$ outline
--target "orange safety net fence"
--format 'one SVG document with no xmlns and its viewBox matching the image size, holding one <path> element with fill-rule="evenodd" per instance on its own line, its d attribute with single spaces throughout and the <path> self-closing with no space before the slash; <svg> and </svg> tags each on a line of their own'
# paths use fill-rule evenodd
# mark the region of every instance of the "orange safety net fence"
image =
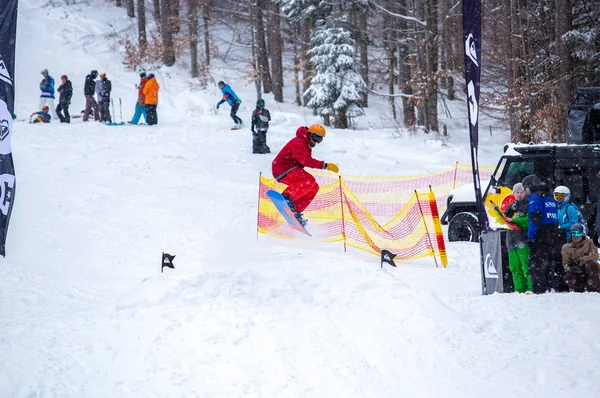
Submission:
<svg viewBox="0 0 600 398">
<path fill-rule="evenodd" d="M 319 192 L 304 214 L 309 220 L 308 229 L 316 240 L 322 242 L 342 242 L 346 245 L 378 255 L 384 248 L 395 254 L 397 260 L 415 259 L 430 256 L 439 257 L 444 267 L 447 263 L 441 226 L 439 222 L 439 213 L 445 208 L 448 194 L 453 188 L 472 181 L 471 167 L 458 163 L 450 169 L 428 175 L 408 177 L 366 177 L 346 176 L 342 178 L 330 173 L 310 169 L 320 186 Z M 289 226 L 266 195 L 267 191 L 271 189 L 282 192 L 285 186 L 261 175 L 259 189 L 258 232 L 285 239 L 293 239 L 298 236 L 296 231 Z M 481 179 L 489 178 L 490 171 L 483 171 Z"/>
</svg>

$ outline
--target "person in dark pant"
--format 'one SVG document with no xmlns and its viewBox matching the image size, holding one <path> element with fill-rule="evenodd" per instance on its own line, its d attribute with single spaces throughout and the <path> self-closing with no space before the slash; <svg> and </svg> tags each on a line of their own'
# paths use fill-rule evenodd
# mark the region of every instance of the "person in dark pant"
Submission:
<svg viewBox="0 0 600 398">
<path fill-rule="evenodd" d="M 95 80 L 99 74 L 96 70 L 92 70 L 91 73 L 86 76 L 84 87 L 84 92 L 86 103 L 85 110 L 82 118 L 84 122 L 88 120 L 90 112 L 93 110 L 94 119 L 99 122 L 99 107 L 94 97 L 95 89 Z"/>
<path fill-rule="evenodd" d="M 538 294 L 547 292 L 551 287 L 559 290 L 563 283 L 557 272 L 558 249 L 563 243 L 559 242 L 558 231 L 558 225 L 557 204 L 552 195 L 549 184 L 533 174 L 523 178 L 522 184 L 529 196 L 528 211 L 529 218 L 527 238 L 530 248 L 529 270 L 532 283 L 533 292 Z"/>
<path fill-rule="evenodd" d="M 223 97 L 216 105 L 217 109 L 219 109 L 220 105 L 226 102 L 231 106 L 231 110 L 230 115 L 233 120 L 236 126 L 231 129 L 240 129 L 243 123 L 241 118 L 237 117 L 237 112 L 242 101 L 239 98 L 229 85 L 223 82 L 224 81 L 219 81 L 217 86 L 221 89 Z"/>
<path fill-rule="evenodd" d="M 69 105 L 70 105 L 73 90 L 72 89 L 72 85 L 70 81 L 66 75 L 62 75 L 61 78 L 62 84 L 58 87 L 59 97 L 59 103 L 56 109 L 56 112 L 59 118 L 61 123 L 70 123 Z"/>
<path fill-rule="evenodd" d="M 112 85 L 110 80 L 108 80 L 105 73 L 101 73 L 100 76 L 102 83 L 102 88 L 100 93 L 101 97 L 100 106 L 100 117 L 102 122 L 112 123 L 110 112 L 110 96 L 112 89 Z"/>
<path fill-rule="evenodd" d="M 590 239 L 585 236 L 583 224 L 576 223 L 571 226 L 570 231 L 571 242 L 567 243 L 562 246 L 562 264 L 565 270 L 565 281 L 570 291 L 577 292 L 584 292 L 584 290 L 591 292 L 600 292 L 600 266 L 598 262 L 598 249 Z"/>
<path fill-rule="evenodd" d="M 252 112 L 251 129 L 253 136 L 253 146 L 252 153 L 257 154 L 266 154 L 271 152 L 266 142 L 266 135 L 269 128 L 269 121 L 271 120 L 270 113 L 265 107 L 265 101 L 262 99 L 258 99 L 256 109 Z"/>
<path fill-rule="evenodd" d="M 145 98 L 145 103 L 147 118 L 147 125 L 155 125 L 158 121 L 157 112 L 158 98 L 158 94 L 160 87 L 156 79 L 154 74 L 151 73 L 147 75 L 148 79 L 143 89 L 143 94 Z"/>
</svg>

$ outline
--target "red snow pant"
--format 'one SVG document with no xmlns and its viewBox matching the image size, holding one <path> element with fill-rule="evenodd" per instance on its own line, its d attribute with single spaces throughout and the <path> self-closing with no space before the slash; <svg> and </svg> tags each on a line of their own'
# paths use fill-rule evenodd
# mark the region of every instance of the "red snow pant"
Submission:
<svg viewBox="0 0 600 398">
<path fill-rule="evenodd" d="M 291 171 L 278 181 L 289 186 L 284 190 L 283 195 L 289 197 L 293 203 L 295 212 L 301 212 L 307 208 L 314 198 L 319 190 L 319 186 L 312 175 L 300 168 Z"/>
</svg>

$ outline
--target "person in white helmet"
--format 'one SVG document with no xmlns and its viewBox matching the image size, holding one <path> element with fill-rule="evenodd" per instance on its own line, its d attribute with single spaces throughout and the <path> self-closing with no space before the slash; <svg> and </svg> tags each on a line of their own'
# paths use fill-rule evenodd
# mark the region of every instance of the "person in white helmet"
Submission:
<svg viewBox="0 0 600 398">
<path fill-rule="evenodd" d="M 569 188 L 565 186 L 557 186 L 554 190 L 553 195 L 558 204 L 558 215 L 559 231 L 564 242 L 571 242 L 571 226 L 577 223 L 584 225 L 584 233 L 587 233 L 587 229 L 585 223 L 585 221 L 582 216 L 577 205 L 569 200 L 571 193 Z"/>
</svg>

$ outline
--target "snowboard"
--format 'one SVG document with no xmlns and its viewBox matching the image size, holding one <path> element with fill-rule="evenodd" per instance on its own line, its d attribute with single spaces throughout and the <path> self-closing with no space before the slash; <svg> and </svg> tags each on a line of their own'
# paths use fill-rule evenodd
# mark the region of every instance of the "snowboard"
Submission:
<svg viewBox="0 0 600 398">
<path fill-rule="evenodd" d="M 242 129 L 237 127 L 234 127 L 230 128 L 230 130 L 238 130 Z"/>
<path fill-rule="evenodd" d="M 516 231 L 521 231 L 518 227 L 510 218 L 506 217 L 502 211 L 494 202 L 490 200 L 489 202 L 491 207 L 492 207 L 502 221 L 506 224 L 509 229 Z"/>
<path fill-rule="evenodd" d="M 298 221 L 289 207 L 282 195 L 278 192 L 273 190 L 268 190 L 267 195 L 272 202 L 283 217 L 288 223 L 292 228 L 305 234 L 311 237 L 311 235 Z"/>
</svg>

